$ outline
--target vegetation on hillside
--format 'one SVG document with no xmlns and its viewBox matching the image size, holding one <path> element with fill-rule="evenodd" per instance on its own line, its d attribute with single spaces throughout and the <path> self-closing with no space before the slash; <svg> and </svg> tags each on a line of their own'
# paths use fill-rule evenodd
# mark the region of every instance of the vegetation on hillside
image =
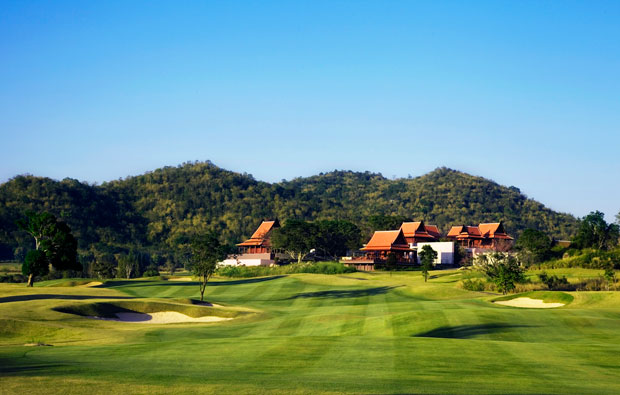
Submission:
<svg viewBox="0 0 620 395">
<path fill-rule="evenodd" d="M 437 225 L 445 233 L 452 224 L 476 224 L 480 222 L 503 221 L 508 231 L 515 236 L 528 227 L 541 230 L 555 238 L 569 238 L 576 230 L 576 219 L 570 215 L 557 213 L 526 197 L 515 187 L 506 188 L 486 179 L 445 168 L 441 168 L 418 178 L 389 180 L 378 173 L 339 171 L 272 184 L 255 180 L 251 175 L 226 171 L 206 161 L 159 169 L 139 176 L 93 185 L 68 178 L 61 181 L 27 175 L 15 177 L 0 186 L 0 260 L 25 256 L 25 250 L 33 249 L 32 240 L 14 224 L 28 211 L 48 211 L 67 222 L 76 238 L 82 256 L 92 254 L 89 264 L 104 253 L 114 254 L 147 253 L 161 261 L 182 264 L 187 262 L 191 239 L 197 234 L 215 230 L 231 245 L 250 236 L 262 219 L 269 218 L 311 220 L 345 220 L 357 224 L 365 238 L 378 228 L 396 227 L 404 220 L 424 220 Z"/>
</svg>

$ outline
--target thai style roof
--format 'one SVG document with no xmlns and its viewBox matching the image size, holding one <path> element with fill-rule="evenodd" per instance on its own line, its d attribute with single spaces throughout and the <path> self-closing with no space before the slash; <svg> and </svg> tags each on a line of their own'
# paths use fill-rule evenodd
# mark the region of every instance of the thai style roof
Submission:
<svg viewBox="0 0 620 395">
<path fill-rule="evenodd" d="M 429 234 L 437 239 L 441 238 L 441 233 L 436 225 L 425 225 L 426 229 Z"/>
<path fill-rule="evenodd" d="M 401 229 L 397 230 L 383 231 L 375 231 L 369 242 L 360 250 L 367 251 L 411 251 L 409 246 Z"/>
<path fill-rule="evenodd" d="M 416 222 L 403 222 L 400 228 L 406 238 L 423 238 L 434 239 L 435 237 L 428 232 L 426 227 L 423 221 Z"/>
<path fill-rule="evenodd" d="M 275 228 L 281 227 L 277 219 L 273 221 L 264 221 L 260 224 L 258 228 L 249 239 L 241 243 L 237 244 L 237 246 L 266 246 L 270 245 L 269 240 L 269 233 Z"/>
<path fill-rule="evenodd" d="M 447 237 L 457 237 L 461 232 L 464 227 L 465 226 L 452 226 L 447 235 Z"/>
<path fill-rule="evenodd" d="M 477 226 L 467 226 L 463 225 L 457 226 L 453 226 L 448 233 L 446 237 L 459 239 L 476 238 L 503 239 L 512 240 L 513 238 L 506 234 L 506 233 L 501 222 L 497 223 L 482 223 Z"/>
<path fill-rule="evenodd" d="M 506 233 L 501 222 L 496 223 L 481 223 L 478 227 L 483 237 L 501 239 L 514 239 L 506 234 Z"/>
<path fill-rule="evenodd" d="M 447 237 L 452 238 L 460 239 L 471 238 L 482 238 L 480 231 L 477 226 L 469 226 L 461 225 L 459 226 L 453 226 L 448 233 Z"/>
</svg>

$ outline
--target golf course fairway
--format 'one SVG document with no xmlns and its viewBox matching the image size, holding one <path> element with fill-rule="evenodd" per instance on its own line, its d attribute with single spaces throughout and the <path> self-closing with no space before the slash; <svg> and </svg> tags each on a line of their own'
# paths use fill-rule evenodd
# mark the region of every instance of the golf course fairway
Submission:
<svg viewBox="0 0 620 395">
<path fill-rule="evenodd" d="M 408 393 L 435 394 L 620 394 L 620 292 L 569 292 L 572 301 L 559 308 L 547 309 L 514 308 L 491 303 L 499 295 L 461 290 L 457 285 L 463 273 L 455 270 L 434 271 L 426 284 L 419 272 L 357 273 L 342 275 L 301 274 L 243 279 L 214 278 L 207 287 L 204 299 L 214 304 L 213 308 L 194 304 L 200 290 L 196 281 L 116 280 L 93 286 L 43 282 L 27 289 L 23 284 L 0 284 L 0 393 L 80 393 L 99 394 L 122 393 L 269 393 L 286 394 L 343 393 L 398 394 Z M 191 317 L 214 315 L 230 318 L 222 321 L 161 324 L 140 324 L 89 318 L 90 310 L 112 315 L 119 306 L 133 312 L 138 305 L 141 313 L 175 310 Z"/>
</svg>

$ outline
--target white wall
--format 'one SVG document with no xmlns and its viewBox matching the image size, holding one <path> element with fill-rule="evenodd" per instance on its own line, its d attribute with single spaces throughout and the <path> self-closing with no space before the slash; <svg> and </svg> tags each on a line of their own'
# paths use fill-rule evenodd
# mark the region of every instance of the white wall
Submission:
<svg viewBox="0 0 620 395">
<path fill-rule="evenodd" d="M 230 266 L 268 266 L 275 261 L 268 259 L 246 259 L 240 258 L 242 259 L 227 259 L 223 261 L 217 264 L 223 265 Z"/>
<path fill-rule="evenodd" d="M 431 242 L 429 243 L 417 243 L 416 248 L 417 246 L 418 255 L 424 245 L 429 245 L 433 250 L 437 252 L 437 257 L 434 263 L 437 264 L 454 264 L 454 242 Z M 419 254 L 418 256 L 418 263 L 420 263 Z"/>
</svg>

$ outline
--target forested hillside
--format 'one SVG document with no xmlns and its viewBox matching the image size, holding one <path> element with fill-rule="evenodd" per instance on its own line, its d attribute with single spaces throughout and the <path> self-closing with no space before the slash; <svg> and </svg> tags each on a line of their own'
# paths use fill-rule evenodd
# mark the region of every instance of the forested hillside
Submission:
<svg viewBox="0 0 620 395">
<path fill-rule="evenodd" d="M 390 180 L 377 173 L 338 171 L 272 184 L 255 180 L 251 175 L 235 173 L 220 168 L 209 162 L 195 162 L 173 167 L 167 167 L 142 175 L 96 185 L 69 179 L 59 181 L 33 176 L 18 176 L 0 186 L 0 254 L 2 259 L 9 259 L 17 246 L 29 247 L 30 239 L 16 228 L 15 222 L 27 210 L 48 211 L 64 219 L 72 228 L 81 249 L 117 249 L 172 250 L 186 243 L 193 234 L 209 229 L 216 229 L 230 242 L 236 242 L 250 235 L 262 219 L 278 217 L 282 221 L 291 218 L 307 219 L 344 219 L 356 223 L 368 234 L 373 228 L 372 218 L 378 216 L 394 216 L 436 224 L 445 235 L 451 224 L 471 224 L 503 220 L 509 233 L 516 234 L 526 228 L 540 229 L 559 239 L 569 237 L 574 233 L 576 220 L 573 216 L 557 213 L 526 197 L 515 187 L 506 188 L 486 179 L 445 168 L 441 168 L 418 178 Z"/>
</svg>

